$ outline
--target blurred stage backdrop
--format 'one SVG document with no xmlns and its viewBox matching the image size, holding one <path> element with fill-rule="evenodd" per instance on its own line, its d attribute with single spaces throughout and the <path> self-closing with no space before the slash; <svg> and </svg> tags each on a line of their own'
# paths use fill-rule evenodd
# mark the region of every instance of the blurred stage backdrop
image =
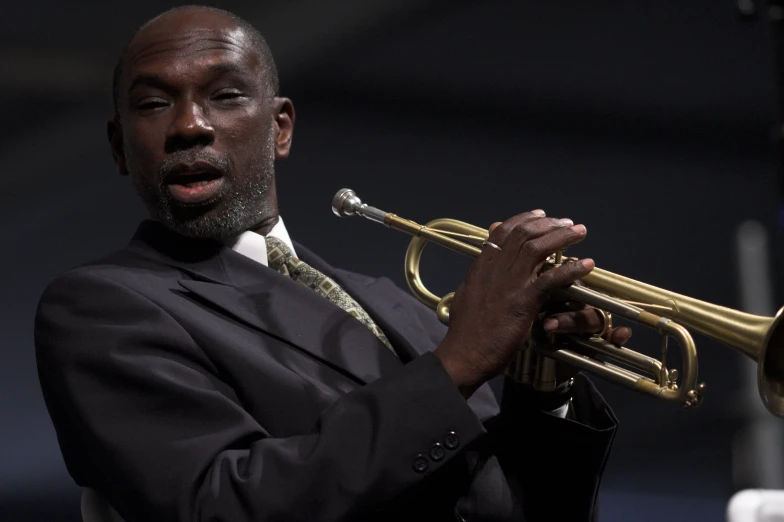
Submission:
<svg viewBox="0 0 784 522">
<path fill-rule="evenodd" d="M 600 267 L 695 297 L 735 308 L 766 308 L 782 302 L 778 286 L 779 190 L 771 136 L 777 109 L 773 46 L 766 18 L 742 19 L 733 0 L 466 1 L 462 0 L 291 0 L 213 3 L 247 18 L 267 36 L 280 70 L 283 93 L 293 99 L 298 113 L 292 158 L 277 167 L 282 212 L 291 235 L 336 265 L 403 283 L 403 255 L 409 238 L 362 220 L 341 220 L 330 214 L 330 198 L 339 187 L 352 187 L 369 203 L 421 222 L 438 217 L 452 217 L 484 225 L 534 207 L 588 225 L 588 239 L 569 253 L 593 257 Z M 135 27 L 174 3 L 151 1 L 74 3 L 45 0 L 6 4 L 0 17 L 0 133 L 0 221 L 2 286 L 0 398 L 0 521 L 79 521 L 79 490 L 67 476 L 38 386 L 32 337 L 34 309 L 44 286 L 59 272 L 125 244 L 144 214 L 127 180 L 115 174 L 105 137 L 105 121 L 111 110 L 110 85 L 112 64 Z M 751 413 L 743 376 L 749 369 L 740 355 L 698 336 L 701 377 L 708 385 L 704 405 L 690 412 L 599 382 L 622 422 L 601 488 L 602 521 L 723 521 L 726 502 L 736 489 L 762 483 L 747 433 L 755 433 L 769 464 L 767 484 L 780 480 L 782 464 L 778 423 L 749 432 Z M 433 248 L 424 267 L 429 284 L 443 293 L 456 287 L 468 262 Z M 759 221 L 758 234 L 746 242 L 758 291 L 741 292 L 737 232 L 746 220 Z M 631 344 L 647 342 L 653 355 L 659 345 L 638 327 Z M 768 251 L 758 248 L 767 237 Z"/>
</svg>

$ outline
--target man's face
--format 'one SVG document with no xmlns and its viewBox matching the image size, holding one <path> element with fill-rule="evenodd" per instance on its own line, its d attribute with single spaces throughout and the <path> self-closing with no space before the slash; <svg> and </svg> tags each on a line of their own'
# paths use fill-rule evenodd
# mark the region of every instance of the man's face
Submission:
<svg viewBox="0 0 784 522">
<path fill-rule="evenodd" d="M 280 107 L 291 102 L 274 97 L 265 78 L 265 65 L 248 36 L 229 19 L 212 13 L 186 11 L 157 21 L 137 35 L 129 48 L 119 88 L 120 136 L 116 134 L 117 124 L 110 122 L 110 137 L 120 169 L 128 173 L 152 217 L 186 236 L 221 239 L 233 236 L 278 216 L 274 185 L 274 159 L 287 155 L 292 121 Z M 281 151 L 281 112 L 284 113 L 283 129 L 286 148 Z"/>
</svg>

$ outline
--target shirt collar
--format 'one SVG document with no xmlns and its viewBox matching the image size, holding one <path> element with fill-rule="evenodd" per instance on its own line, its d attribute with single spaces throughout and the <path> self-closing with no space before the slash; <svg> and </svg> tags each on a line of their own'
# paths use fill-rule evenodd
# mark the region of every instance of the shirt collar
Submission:
<svg viewBox="0 0 784 522">
<path fill-rule="evenodd" d="M 265 266 L 268 266 L 267 247 L 265 237 L 255 232 L 250 231 L 246 231 L 227 243 L 231 249 Z M 277 238 L 290 248 L 295 257 L 297 255 L 282 218 L 281 216 L 267 235 Z"/>
</svg>

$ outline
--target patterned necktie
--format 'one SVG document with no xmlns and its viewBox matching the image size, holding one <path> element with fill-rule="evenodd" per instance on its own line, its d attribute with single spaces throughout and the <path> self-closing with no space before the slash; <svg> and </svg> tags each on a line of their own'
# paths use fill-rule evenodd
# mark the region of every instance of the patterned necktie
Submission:
<svg viewBox="0 0 784 522">
<path fill-rule="evenodd" d="M 267 246 L 268 266 L 282 274 L 307 287 L 324 297 L 351 315 L 367 327 L 393 354 L 397 355 L 394 349 L 386 336 L 365 310 L 332 279 L 313 267 L 295 257 L 291 249 L 280 240 L 267 235 L 266 240 Z"/>
</svg>

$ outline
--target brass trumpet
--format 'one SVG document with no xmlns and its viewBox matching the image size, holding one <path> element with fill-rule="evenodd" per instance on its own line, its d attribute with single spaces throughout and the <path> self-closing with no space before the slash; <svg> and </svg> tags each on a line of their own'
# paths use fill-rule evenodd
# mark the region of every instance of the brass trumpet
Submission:
<svg viewBox="0 0 784 522">
<path fill-rule="evenodd" d="M 711 337 L 743 353 L 758 364 L 758 389 L 764 405 L 774 415 L 784 418 L 784 330 L 782 326 L 783 308 L 773 317 L 758 316 L 687 297 L 600 269 L 596 268 L 582 280 L 584 286 L 573 285 L 563 290 L 567 299 L 585 304 L 655 329 L 662 335 L 661 357 L 657 359 L 623 347 L 618 347 L 601 339 L 574 335 L 565 335 L 565 342 L 557 345 L 529 340 L 529 347 L 515 364 L 528 367 L 528 375 L 542 374 L 542 367 L 552 367 L 552 360 L 558 360 L 621 386 L 688 407 L 696 406 L 701 402 L 704 385 L 697 383 L 698 365 L 696 346 L 689 329 Z M 363 203 L 351 189 L 341 189 L 332 200 L 333 213 L 341 217 L 358 215 L 412 235 L 405 257 L 405 275 L 409 288 L 418 299 L 435 310 L 439 319 L 447 325 L 453 292 L 441 298 L 429 291 L 422 282 L 419 265 L 424 246 L 431 242 L 473 258 L 481 254 L 480 244 L 488 238 L 488 230 L 458 220 L 443 218 L 422 225 Z M 682 353 L 682 371 L 667 369 L 667 340 L 670 336 L 677 341 Z M 558 266 L 563 260 L 559 252 L 548 258 L 544 270 Z M 531 357 L 535 351 L 539 355 L 535 363 Z"/>
</svg>

